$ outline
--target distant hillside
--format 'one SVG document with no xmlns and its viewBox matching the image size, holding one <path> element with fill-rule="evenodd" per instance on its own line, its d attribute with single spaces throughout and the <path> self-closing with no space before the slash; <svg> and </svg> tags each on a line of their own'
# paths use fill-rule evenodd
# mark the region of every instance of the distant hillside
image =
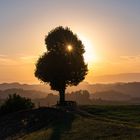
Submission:
<svg viewBox="0 0 140 140">
<path fill-rule="evenodd" d="M 107 100 L 114 101 L 124 101 L 132 99 L 130 98 L 132 97 L 123 93 L 111 90 L 110 91 L 106 91 L 96 92 L 93 94 L 92 93 L 92 98 L 97 99 Z"/>
<path fill-rule="evenodd" d="M 44 98 L 48 95 L 46 94 L 48 93 L 39 91 L 31 90 L 26 90 L 14 88 L 10 89 L 8 89 L 0 91 L 0 99 L 4 99 L 7 98 L 9 94 L 14 94 L 15 93 L 20 95 L 20 96 L 29 98 L 33 99 L 40 98 Z"/>
<path fill-rule="evenodd" d="M 140 82 L 133 82 L 131 83 L 122 83 L 106 84 L 99 84 L 91 85 L 88 87 L 88 91 L 91 93 L 106 91 L 114 90 L 115 91 L 123 93 L 132 97 L 140 97 Z"/>
<path fill-rule="evenodd" d="M 1 83 L 0 86 L 0 90 L 13 89 L 13 88 L 20 89 L 29 90 L 33 90 L 47 92 L 51 92 L 49 85 L 39 84 L 34 85 L 33 83 L 33 85 L 25 84 L 21 84 L 17 82 L 13 82 L 15 83 Z"/>
<path fill-rule="evenodd" d="M 69 93 L 73 91 L 83 90 L 87 90 L 92 94 L 98 92 L 110 91 L 112 90 L 118 92 L 115 94 L 120 93 L 122 93 L 128 96 L 135 97 L 140 97 L 140 82 L 134 82 L 124 83 L 120 83 L 102 84 L 90 84 L 86 82 L 83 82 L 77 86 L 69 87 L 67 88 L 66 92 L 70 92 Z M 16 83 L 4 83 L 0 84 L 0 90 L 1 90 L 0 94 L 1 94 L 3 90 L 12 89 L 12 91 L 5 91 L 5 94 L 12 92 L 17 92 L 17 91 L 14 91 L 15 88 L 18 89 L 18 92 L 19 93 L 23 91 L 20 89 L 27 90 L 26 92 L 28 92 L 27 95 L 29 95 L 29 91 L 31 95 L 34 94 L 34 98 L 35 97 L 39 96 L 38 97 L 42 96 L 42 97 L 46 96 L 47 93 L 57 93 L 58 95 L 58 92 L 50 90 L 50 89 L 49 85 L 40 84 L 38 85 L 32 85 Z M 26 93 L 25 94 L 26 96 Z"/>
<path fill-rule="evenodd" d="M 132 82 L 130 81 L 136 82 L 140 82 L 140 73 L 120 73 L 122 74 L 107 75 L 97 76 L 93 76 L 93 83 L 95 81 L 97 83 L 108 83 L 123 82 Z"/>
</svg>

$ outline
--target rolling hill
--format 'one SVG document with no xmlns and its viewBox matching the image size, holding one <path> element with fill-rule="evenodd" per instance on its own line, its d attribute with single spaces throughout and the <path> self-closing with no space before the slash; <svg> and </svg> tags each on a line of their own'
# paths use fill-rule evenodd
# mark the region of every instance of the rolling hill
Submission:
<svg viewBox="0 0 140 140">
<path fill-rule="evenodd" d="M 106 139 L 117 140 L 131 139 L 140 140 L 140 118 L 138 117 L 140 114 L 139 109 L 140 111 L 140 106 L 81 106 L 78 110 L 72 111 L 67 111 L 59 109 L 53 108 L 40 108 L 31 110 L 27 110 L 18 112 L 4 116 L 0 116 L 0 139 L 3 140 L 7 139 L 22 140 L 94 140 L 108 140 Z"/>
</svg>

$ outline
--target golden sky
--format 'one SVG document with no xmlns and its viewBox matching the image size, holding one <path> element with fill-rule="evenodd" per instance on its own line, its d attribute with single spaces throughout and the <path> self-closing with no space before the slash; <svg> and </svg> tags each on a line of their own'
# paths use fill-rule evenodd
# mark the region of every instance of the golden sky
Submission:
<svg viewBox="0 0 140 140">
<path fill-rule="evenodd" d="M 103 0 L 79 0 L 75 1 L 73 0 L 69 1 L 59 0 L 46 1 L 44 0 L 40 1 L 36 0 L 25 1 L 13 0 L 14 1 L 9 0 L 5 1 L 4 0 L 0 2 L 0 70 L 0 82 L 13 82 L 15 81 L 23 83 L 37 83 L 39 82 L 34 76 L 35 63 L 39 56 L 46 50 L 44 42 L 45 35 L 52 29 L 58 26 L 68 26 L 73 32 L 77 34 L 82 41 L 85 46 L 86 53 L 84 54 L 85 60 L 88 64 L 89 69 L 89 73 L 85 80 L 89 82 L 96 82 L 93 77 L 97 76 L 109 74 L 130 73 L 140 72 L 140 4 L 140 0 L 126 0 L 128 1 L 122 0 L 106 0 L 106 2 Z"/>
</svg>

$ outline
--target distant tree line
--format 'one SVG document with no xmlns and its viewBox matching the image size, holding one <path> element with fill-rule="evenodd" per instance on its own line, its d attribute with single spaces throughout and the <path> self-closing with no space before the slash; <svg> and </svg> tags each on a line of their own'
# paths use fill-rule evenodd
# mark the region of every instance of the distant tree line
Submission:
<svg viewBox="0 0 140 140">
<path fill-rule="evenodd" d="M 90 93 L 86 90 L 81 90 L 73 92 L 69 93 L 66 93 L 66 101 L 75 101 L 80 105 L 92 104 L 92 102 L 90 98 Z M 51 93 L 49 94 L 48 94 L 46 98 L 39 99 L 33 100 L 37 106 L 48 106 L 55 105 L 59 99 L 59 96 Z"/>
<path fill-rule="evenodd" d="M 75 101 L 76 101 L 78 105 L 119 105 L 136 104 L 140 104 L 140 98 L 132 98 L 126 97 L 128 96 L 123 94 L 119 92 L 113 91 L 105 91 L 93 94 L 92 99 L 89 91 L 85 90 L 79 90 L 74 92 L 68 93 L 66 93 L 66 100 Z M 55 105 L 59 99 L 59 96 L 55 94 L 51 93 L 47 95 L 46 98 L 42 98 L 33 100 L 33 101 L 37 107 L 40 106 L 48 106 Z"/>
</svg>

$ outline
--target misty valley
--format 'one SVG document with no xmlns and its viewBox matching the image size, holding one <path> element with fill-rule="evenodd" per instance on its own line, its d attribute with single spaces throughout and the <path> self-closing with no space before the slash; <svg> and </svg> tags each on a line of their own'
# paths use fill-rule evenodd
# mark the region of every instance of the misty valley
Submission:
<svg viewBox="0 0 140 140">
<path fill-rule="evenodd" d="M 92 85 L 85 82 L 83 82 L 83 83 L 76 87 L 68 88 L 66 95 L 66 100 L 76 101 L 79 105 L 99 105 L 103 104 L 104 105 L 112 104 L 120 105 L 135 104 L 140 104 L 140 83 L 138 82 L 124 83 L 104 84 L 94 84 Z M 55 105 L 59 99 L 58 94 L 57 92 L 52 92 L 49 87 L 50 86 L 44 85 L 32 85 L 16 83 L 2 83 L 4 84 L 0 84 L 0 102 L 2 102 L 7 98 L 9 94 L 14 94 L 14 93 L 18 94 L 23 97 L 27 97 L 32 99 L 32 100 L 36 105 L 36 106 L 40 105 L 41 106 L 48 106 Z"/>
</svg>

